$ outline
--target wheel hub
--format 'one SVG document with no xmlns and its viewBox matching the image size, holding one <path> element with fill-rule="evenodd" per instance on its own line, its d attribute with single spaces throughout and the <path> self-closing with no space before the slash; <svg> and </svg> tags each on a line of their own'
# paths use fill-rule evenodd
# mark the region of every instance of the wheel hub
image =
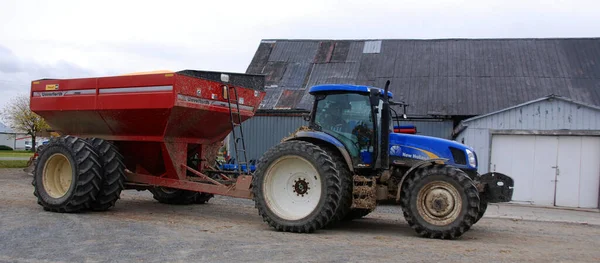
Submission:
<svg viewBox="0 0 600 263">
<path fill-rule="evenodd" d="M 462 208 L 462 203 L 459 192 L 454 186 L 447 182 L 439 181 L 435 181 L 427 184 L 419 191 L 417 201 L 417 208 L 418 212 L 424 220 L 433 225 L 446 225 L 452 223 L 459 215 Z"/>
<path fill-rule="evenodd" d="M 73 178 L 73 172 L 71 164 L 69 160 L 65 155 L 59 153 L 55 153 L 49 157 L 44 165 L 42 178 L 44 188 L 50 197 L 55 198 L 60 198 L 64 196 L 68 191 L 72 182 Z"/>
<path fill-rule="evenodd" d="M 304 196 L 308 191 L 310 189 L 309 184 L 305 179 L 306 178 L 300 178 L 296 180 L 294 180 L 293 188 L 293 192 L 297 194 L 296 195 L 304 197 Z"/>
<path fill-rule="evenodd" d="M 436 216 L 447 216 L 453 210 L 455 202 L 452 195 L 448 190 L 444 189 L 434 189 L 427 194 L 425 198 L 426 208 L 428 212 Z"/>
</svg>

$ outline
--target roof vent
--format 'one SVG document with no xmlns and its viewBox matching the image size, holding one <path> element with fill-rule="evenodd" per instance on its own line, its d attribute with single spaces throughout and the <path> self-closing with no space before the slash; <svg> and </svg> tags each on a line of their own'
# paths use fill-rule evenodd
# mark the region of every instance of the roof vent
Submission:
<svg viewBox="0 0 600 263">
<path fill-rule="evenodd" d="M 378 41 L 365 41 L 363 49 L 363 53 L 380 53 L 381 47 L 381 40 L 376 40 Z"/>
</svg>

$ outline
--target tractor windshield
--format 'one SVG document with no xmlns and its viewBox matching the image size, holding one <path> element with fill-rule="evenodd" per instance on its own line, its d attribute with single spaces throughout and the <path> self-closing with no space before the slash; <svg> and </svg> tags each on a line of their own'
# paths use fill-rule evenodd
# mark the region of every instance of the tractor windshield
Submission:
<svg viewBox="0 0 600 263">
<path fill-rule="evenodd" d="M 373 150 L 373 144 L 372 146 L 374 132 L 370 101 L 368 94 L 348 93 L 341 94 L 330 94 L 325 96 L 321 96 L 317 101 L 317 105 L 315 115 L 315 123 L 320 127 L 322 131 L 331 135 L 340 141 L 345 145 L 356 164 L 371 164 L 370 157 Z"/>
</svg>

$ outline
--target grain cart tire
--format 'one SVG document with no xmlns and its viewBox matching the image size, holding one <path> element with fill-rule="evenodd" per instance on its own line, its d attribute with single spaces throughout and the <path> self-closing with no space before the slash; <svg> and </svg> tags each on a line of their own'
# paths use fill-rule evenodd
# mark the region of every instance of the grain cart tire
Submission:
<svg viewBox="0 0 600 263">
<path fill-rule="evenodd" d="M 252 186 L 253 199 L 259 214 L 268 225 L 279 231 L 305 233 L 311 233 L 326 226 L 333 218 L 340 204 L 342 197 L 341 179 L 333 159 L 325 150 L 314 144 L 304 141 L 293 140 L 284 142 L 269 149 L 261 159 L 253 177 Z"/>
<path fill-rule="evenodd" d="M 90 208 L 91 203 L 95 200 L 100 188 L 102 181 L 101 159 L 94 147 L 83 139 L 71 136 L 63 136 L 65 137 L 52 138 L 38 158 L 34 172 L 32 184 L 34 187 L 34 194 L 37 198 L 37 202 L 47 211 L 66 213 L 77 212 Z"/>
<path fill-rule="evenodd" d="M 214 197 L 214 195 L 213 194 L 203 193 L 201 192 L 197 194 L 194 200 L 194 203 L 197 204 L 202 204 L 207 203 L 210 199 Z"/>
<path fill-rule="evenodd" d="M 159 203 L 177 205 L 188 205 L 196 202 L 196 198 L 198 194 L 197 192 L 186 190 L 164 187 L 152 187 L 148 190 L 153 194 L 153 198 L 159 202 Z"/>
<path fill-rule="evenodd" d="M 471 228 L 479 212 L 479 197 L 477 189 L 473 183 L 463 171 L 449 166 L 441 165 L 434 165 L 421 168 L 408 178 L 402 188 L 402 203 L 404 216 L 409 225 L 422 237 L 444 239 L 454 239 L 459 237 Z"/>
<path fill-rule="evenodd" d="M 372 212 L 374 210 L 358 208 L 356 209 L 351 209 L 348 213 L 343 220 L 345 221 L 349 221 L 357 219 L 360 219 L 366 216 Z"/>
<path fill-rule="evenodd" d="M 113 207 L 119 198 L 121 193 L 124 188 L 125 174 L 125 167 L 123 157 L 115 146 L 111 142 L 97 138 L 90 138 L 86 140 L 94 146 L 99 154 L 102 161 L 102 168 L 103 180 L 101 186 L 101 188 L 95 201 L 91 203 L 91 209 L 95 211 L 105 211 Z"/>
</svg>

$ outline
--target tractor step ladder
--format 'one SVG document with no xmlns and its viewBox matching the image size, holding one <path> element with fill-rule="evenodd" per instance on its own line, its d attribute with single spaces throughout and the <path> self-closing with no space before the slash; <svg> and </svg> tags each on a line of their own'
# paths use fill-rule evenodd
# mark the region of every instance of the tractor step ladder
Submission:
<svg viewBox="0 0 600 263">
<path fill-rule="evenodd" d="M 230 115 L 230 119 L 232 126 L 232 132 L 233 142 L 238 169 L 238 171 L 241 175 L 242 171 L 242 165 L 245 165 L 247 171 L 250 171 L 250 168 L 248 164 L 245 144 L 243 131 L 241 123 L 242 123 L 242 119 L 239 106 L 240 101 L 238 95 L 236 86 L 227 86 L 225 93 L 227 97 L 229 111 Z M 236 127 L 239 127 L 240 136 L 238 137 L 236 134 Z M 238 148 L 238 141 L 241 141 L 242 145 L 241 149 Z M 239 157 L 240 153 L 243 153 L 243 162 Z M 232 99 L 231 90 L 233 90 L 233 95 L 236 99 Z M 237 122 L 233 115 L 237 114 Z M 235 113 L 232 107 L 235 106 Z"/>
</svg>

